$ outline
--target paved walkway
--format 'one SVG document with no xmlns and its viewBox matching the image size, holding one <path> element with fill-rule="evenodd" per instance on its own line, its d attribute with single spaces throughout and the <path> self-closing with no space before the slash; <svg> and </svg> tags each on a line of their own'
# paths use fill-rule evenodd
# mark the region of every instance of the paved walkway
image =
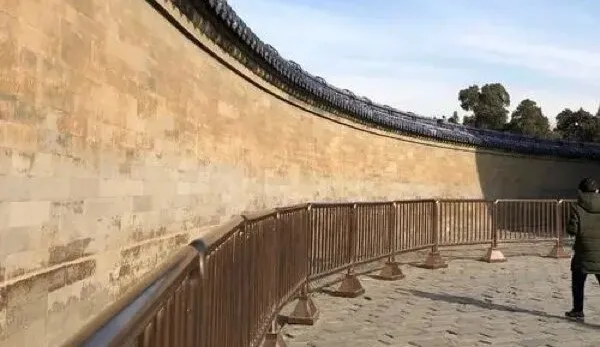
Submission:
<svg viewBox="0 0 600 347">
<path fill-rule="evenodd" d="M 535 347 L 600 346 L 600 288 L 594 277 L 588 278 L 586 293 L 586 322 L 582 324 L 568 321 L 562 318 L 564 311 L 571 309 L 569 259 L 558 260 L 536 257 L 511 257 L 506 263 L 490 264 L 469 260 L 454 260 L 449 263 L 449 268 L 434 271 L 404 266 L 405 279 L 395 282 L 378 281 L 369 277 L 360 277 L 367 294 L 353 299 L 346 299 L 317 294 L 315 300 L 321 312 L 319 321 L 313 326 L 287 326 L 283 329 L 288 347 L 312 346 L 335 347 L 408 346 L 412 347 L 481 346 L 518 346 Z"/>
</svg>

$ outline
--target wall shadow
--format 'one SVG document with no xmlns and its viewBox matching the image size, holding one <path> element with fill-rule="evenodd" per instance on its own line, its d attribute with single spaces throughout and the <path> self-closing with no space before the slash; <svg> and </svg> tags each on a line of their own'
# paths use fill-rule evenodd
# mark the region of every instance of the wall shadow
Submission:
<svg viewBox="0 0 600 347">
<path fill-rule="evenodd" d="M 571 322 L 575 324 L 581 325 L 594 330 L 600 330 L 600 325 L 591 323 L 581 322 L 575 322 L 568 319 L 566 317 L 552 314 L 538 310 L 533 310 L 494 303 L 466 296 L 460 296 L 447 293 L 435 293 L 412 289 L 399 289 L 396 291 L 435 301 L 441 301 L 447 303 L 469 305 L 484 309 L 507 312 L 521 313 L 548 319 L 556 319 Z"/>
<path fill-rule="evenodd" d="M 554 157 L 526 156 L 501 152 L 495 153 L 483 150 L 477 150 L 476 157 L 476 168 L 483 196 L 485 200 L 506 199 L 560 199 L 576 197 L 576 188 L 580 180 L 588 176 L 600 179 L 600 162 L 592 160 L 573 160 Z"/>
<path fill-rule="evenodd" d="M 483 198 L 490 201 L 498 199 L 576 199 L 576 188 L 580 180 L 586 177 L 600 178 L 600 163 L 593 160 L 577 160 L 555 157 L 527 156 L 506 153 L 477 150 L 476 155 L 476 169 Z M 537 236 L 555 237 L 557 228 L 554 203 L 505 203 L 496 204 L 496 212 L 490 209 L 488 217 L 500 233 L 500 238 L 526 238 L 533 233 Z M 561 216 L 559 228 L 563 228 L 565 216 Z"/>
</svg>

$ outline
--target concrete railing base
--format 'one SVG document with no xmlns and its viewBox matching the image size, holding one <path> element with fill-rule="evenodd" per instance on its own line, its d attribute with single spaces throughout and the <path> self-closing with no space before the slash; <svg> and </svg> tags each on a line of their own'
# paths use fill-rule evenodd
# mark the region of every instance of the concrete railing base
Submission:
<svg viewBox="0 0 600 347">
<path fill-rule="evenodd" d="M 279 325 L 276 321 L 273 321 L 269 332 L 267 332 L 263 341 L 262 347 L 288 347 L 281 333 L 281 329 Z"/>
<path fill-rule="evenodd" d="M 448 264 L 444 261 L 439 251 L 431 251 L 428 255 L 424 263 L 419 266 L 420 267 L 427 269 L 434 269 L 447 268 Z"/>
<path fill-rule="evenodd" d="M 293 311 L 288 315 L 281 315 L 280 318 L 281 322 L 288 324 L 309 325 L 314 325 L 319 315 L 319 311 L 314 302 L 311 296 L 306 294 L 301 294 L 295 307 Z"/>
<path fill-rule="evenodd" d="M 570 258 L 571 256 L 569 252 L 565 250 L 563 246 L 561 245 L 555 245 L 547 256 L 547 257 L 551 258 L 560 259 Z"/>
<path fill-rule="evenodd" d="M 377 279 L 390 281 L 397 280 L 405 278 L 405 276 L 401 270 L 396 262 L 388 261 L 384 266 L 379 272 L 378 274 L 371 276 Z"/>
<path fill-rule="evenodd" d="M 345 276 L 337 290 L 330 292 L 331 295 L 335 296 L 352 298 L 357 297 L 365 293 L 365 290 L 356 275 L 355 273 L 349 272 Z"/>
<path fill-rule="evenodd" d="M 490 247 L 486 252 L 486 253 L 482 258 L 481 260 L 485 262 L 492 263 L 506 262 L 506 259 L 502 252 L 498 249 L 494 247 Z"/>
<path fill-rule="evenodd" d="M 280 332 L 270 332 L 266 334 L 265 339 L 262 345 L 262 347 L 287 347 L 287 346 Z"/>
</svg>

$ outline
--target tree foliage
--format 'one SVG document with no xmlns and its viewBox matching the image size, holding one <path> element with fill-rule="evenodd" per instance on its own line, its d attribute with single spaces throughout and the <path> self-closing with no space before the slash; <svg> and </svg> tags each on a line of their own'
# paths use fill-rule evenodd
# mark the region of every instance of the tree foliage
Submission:
<svg viewBox="0 0 600 347">
<path fill-rule="evenodd" d="M 549 137 L 550 131 L 550 127 L 548 119 L 543 114 L 541 109 L 534 100 L 526 99 L 520 103 L 512 114 L 510 122 L 506 125 L 505 130 L 515 133 L 525 135 L 543 138 Z"/>
<path fill-rule="evenodd" d="M 596 142 L 600 142 L 600 117 L 595 116 L 581 108 L 577 111 L 573 111 L 567 108 L 560 112 L 556 117 L 557 123 L 556 131 L 562 139 L 573 141 Z"/>
<path fill-rule="evenodd" d="M 600 106 L 594 115 L 582 108 L 576 111 L 566 108 L 556 116 L 557 123 L 555 128 L 551 130 L 549 121 L 535 101 L 528 99 L 523 100 L 512 113 L 510 120 L 507 124 L 508 112 L 507 108 L 510 104 L 510 95 L 501 83 L 490 83 L 482 86 L 472 85 L 459 91 L 458 100 L 462 109 L 471 113 L 462 117 L 463 125 L 484 129 L 501 130 L 519 134 L 541 138 L 562 139 L 571 141 L 594 142 L 600 143 Z M 448 122 L 458 123 L 458 115 L 456 110 Z"/>
<path fill-rule="evenodd" d="M 458 124 L 459 120 L 458 112 L 454 110 L 453 115 L 447 120 L 451 123 Z"/>
<path fill-rule="evenodd" d="M 473 126 L 478 128 L 499 130 L 503 129 L 507 121 L 508 111 L 506 108 L 510 105 L 510 95 L 501 83 L 497 83 L 487 84 L 480 88 L 478 85 L 473 85 L 465 89 L 459 91 L 458 99 L 460 102 L 460 107 L 466 111 L 473 111 L 473 116 L 464 117 L 463 124 Z"/>
</svg>

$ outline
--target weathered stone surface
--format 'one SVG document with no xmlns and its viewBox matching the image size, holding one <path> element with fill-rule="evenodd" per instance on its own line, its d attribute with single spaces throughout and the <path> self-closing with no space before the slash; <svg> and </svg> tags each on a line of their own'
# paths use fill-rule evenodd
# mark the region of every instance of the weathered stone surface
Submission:
<svg viewBox="0 0 600 347">
<path fill-rule="evenodd" d="M 312 326 L 285 326 L 283 332 L 288 346 L 357 346 L 421 346 L 425 347 L 444 346 L 590 346 L 596 346 L 600 332 L 600 289 L 594 278 L 590 278 L 586 290 L 586 323 L 574 323 L 563 318 L 563 313 L 571 308 L 569 260 L 556 260 L 538 257 L 511 257 L 507 263 L 487 263 L 470 260 L 452 260 L 447 269 L 433 272 L 415 267 L 404 267 L 405 279 L 396 282 L 380 281 L 367 277 L 360 278 L 367 293 L 362 297 L 347 300 L 316 293 L 315 300 L 321 313 L 318 321 Z"/>
</svg>

